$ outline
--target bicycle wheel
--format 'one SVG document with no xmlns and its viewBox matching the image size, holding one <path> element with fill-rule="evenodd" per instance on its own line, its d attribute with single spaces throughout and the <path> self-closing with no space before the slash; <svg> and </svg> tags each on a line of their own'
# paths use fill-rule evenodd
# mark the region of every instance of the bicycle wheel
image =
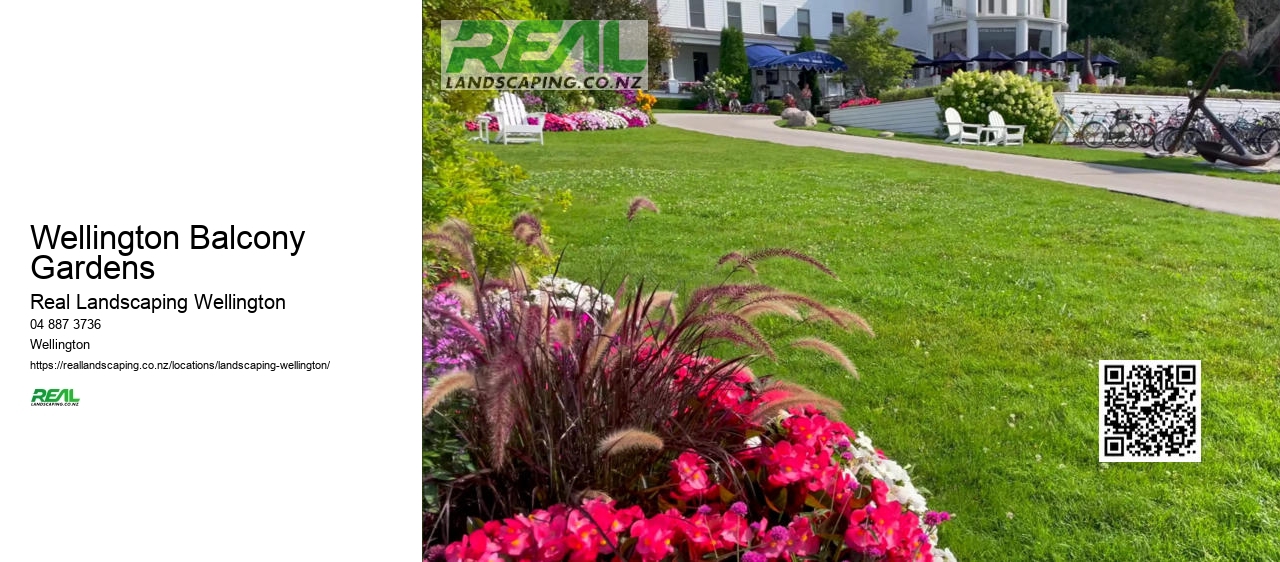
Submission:
<svg viewBox="0 0 1280 562">
<path fill-rule="evenodd" d="M 1155 133 L 1155 127 L 1149 123 L 1138 123 L 1134 125 L 1135 141 L 1137 145 L 1144 148 L 1148 148 L 1152 146 Z"/>
<path fill-rule="evenodd" d="M 1091 148 L 1100 148 L 1106 143 L 1107 135 L 1107 129 L 1106 125 L 1100 122 L 1095 121 L 1087 124 L 1082 128 L 1080 134 L 1085 145 Z"/>
<path fill-rule="evenodd" d="M 1111 133 L 1112 143 L 1119 148 L 1126 148 L 1134 144 L 1134 130 L 1130 123 L 1120 123 L 1113 127 Z"/>
<path fill-rule="evenodd" d="M 1193 155 L 1198 153 L 1194 143 L 1205 140 L 1206 137 L 1202 131 L 1195 129 L 1188 129 L 1183 136 L 1178 148 L 1178 152 Z M 1176 130 L 1171 138 L 1176 140 Z M 1172 145 L 1172 140 L 1170 144 Z"/>
<path fill-rule="evenodd" d="M 1158 152 L 1167 152 L 1173 135 L 1176 133 L 1176 128 L 1165 127 L 1157 131 L 1152 140 L 1152 148 Z"/>
<path fill-rule="evenodd" d="M 1271 127 L 1260 130 L 1254 138 L 1254 147 L 1259 155 L 1267 153 L 1270 149 L 1272 144 L 1280 142 L 1280 128 Z"/>
</svg>

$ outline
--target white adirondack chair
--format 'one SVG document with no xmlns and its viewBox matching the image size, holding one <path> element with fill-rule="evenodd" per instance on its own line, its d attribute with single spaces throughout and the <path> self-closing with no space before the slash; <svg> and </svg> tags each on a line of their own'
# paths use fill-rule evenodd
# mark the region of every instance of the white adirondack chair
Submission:
<svg viewBox="0 0 1280 562">
<path fill-rule="evenodd" d="M 983 127 L 981 124 L 964 124 L 957 110 L 953 108 L 945 108 L 944 115 L 946 120 L 945 124 L 948 130 L 948 136 L 943 143 L 973 144 L 978 144 L 982 141 L 980 133 Z"/>
<path fill-rule="evenodd" d="M 991 141 L 995 144 L 1000 144 L 1008 146 L 1015 145 L 1023 145 L 1025 126 L 1021 125 L 1007 125 L 999 112 L 995 111 L 991 111 L 988 117 L 989 125 L 986 129 L 992 133 L 992 137 Z"/>
<path fill-rule="evenodd" d="M 500 141 L 504 144 L 517 140 L 516 137 L 528 137 L 530 143 L 535 136 L 540 144 L 544 144 L 543 137 L 543 130 L 545 113 L 527 113 L 522 100 L 512 92 L 503 92 L 493 103 L 494 109 L 492 113 L 496 116 L 499 128 L 495 142 Z M 529 118 L 534 118 L 534 124 L 529 123 Z"/>
</svg>

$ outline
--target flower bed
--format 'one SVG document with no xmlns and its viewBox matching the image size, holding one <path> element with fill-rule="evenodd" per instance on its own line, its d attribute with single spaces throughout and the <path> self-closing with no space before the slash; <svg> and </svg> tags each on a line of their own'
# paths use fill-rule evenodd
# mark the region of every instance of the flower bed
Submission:
<svg viewBox="0 0 1280 562">
<path fill-rule="evenodd" d="M 863 106 L 876 105 L 880 104 L 880 100 L 873 97 L 863 97 L 865 98 L 851 99 L 840 104 L 838 108 L 842 109 L 850 107 L 859 107 Z"/>
<path fill-rule="evenodd" d="M 544 114 L 543 130 L 549 132 L 619 129 L 645 127 L 651 124 L 649 116 L 643 110 L 631 107 L 625 107 L 609 110 L 590 110 L 559 115 L 551 113 Z M 465 125 L 469 131 L 477 131 L 479 127 L 476 122 L 468 121 Z M 489 129 L 494 132 L 499 130 L 496 118 L 491 117 Z M 529 117 L 529 124 L 536 124 L 536 119 Z"/>
<path fill-rule="evenodd" d="M 766 103 L 752 103 L 744 106 L 743 111 L 744 113 L 765 114 L 770 114 L 770 109 Z"/>
<path fill-rule="evenodd" d="M 773 379 L 757 379 L 747 366 L 750 356 L 776 356 L 752 321 L 762 314 L 825 322 L 847 331 L 872 331 L 861 317 L 802 296 L 749 281 L 695 289 L 679 307 L 675 294 L 646 288 L 618 289 L 619 303 L 594 288 L 551 276 L 529 284 L 519 274 L 507 280 L 477 275 L 469 248 L 470 228 L 454 220 L 423 239 L 455 255 L 473 280 L 484 279 L 483 285 L 445 287 L 449 297 L 427 296 L 424 302 L 441 309 L 432 314 L 424 303 L 424 358 L 466 350 L 465 361 L 434 361 L 457 367 L 436 377 L 424 393 L 424 434 L 437 436 L 424 444 L 424 557 L 431 562 L 526 560 L 540 561 L 793 560 L 954 561 L 950 551 L 938 547 L 938 529 L 951 515 L 930 510 L 906 470 L 837 418 L 842 405 L 797 385 Z M 735 273 L 752 272 L 767 258 L 790 258 L 835 275 L 817 260 L 788 249 L 726 254 L 718 263 Z M 855 376 L 853 364 L 832 343 L 803 336 L 790 342 L 791 347 L 823 352 Z M 527 214 L 516 219 L 513 232 L 522 243 L 543 248 L 540 223 Z M 705 352 L 730 346 L 748 350 L 729 361 Z M 639 197 L 629 206 L 628 221 L 640 210 L 657 208 Z M 440 346 L 441 334 L 452 337 L 459 347 Z M 445 456 L 468 467 L 451 469 L 440 459 Z"/>
</svg>

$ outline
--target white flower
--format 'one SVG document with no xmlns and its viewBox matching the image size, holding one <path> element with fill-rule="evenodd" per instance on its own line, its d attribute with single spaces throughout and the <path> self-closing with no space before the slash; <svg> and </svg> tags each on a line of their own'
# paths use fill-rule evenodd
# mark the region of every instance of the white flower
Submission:
<svg viewBox="0 0 1280 562">
<path fill-rule="evenodd" d="M 953 553 L 948 549 L 933 550 L 933 560 L 936 562 L 957 562 L 957 560 Z"/>
<path fill-rule="evenodd" d="M 761 447 L 762 443 L 762 438 L 759 436 L 754 436 L 744 441 L 744 444 L 751 448 Z"/>
<path fill-rule="evenodd" d="M 1012 512 L 1007 512 L 1006 515 L 1007 518 L 1011 520 L 1014 518 L 1014 513 Z"/>
</svg>

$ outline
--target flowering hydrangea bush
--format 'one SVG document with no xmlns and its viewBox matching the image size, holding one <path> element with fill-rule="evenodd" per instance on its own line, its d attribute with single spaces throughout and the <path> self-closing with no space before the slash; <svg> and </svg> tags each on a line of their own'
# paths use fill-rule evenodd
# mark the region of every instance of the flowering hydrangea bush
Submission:
<svg viewBox="0 0 1280 562">
<path fill-rule="evenodd" d="M 871 97 L 863 97 L 865 98 L 851 99 L 840 104 L 839 107 L 841 109 L 849 107 L 857 107 L 873 105 L 877 105 L 881 103 L 879 99 Z"/>
<path fill-rule="evenodd" d="M 795 384 L 755 376 L 747 364 L 750 354 L 775 357 L 773 347 L 750 322 L 763 314 L 827 322 L 840 329 L 873 332 L 862 318 L 807 297 L 755 283 L 729 283 L 693 290 L 682 307 L 674 294 L 637 287 L 622 305 L 591 287 L 553 276 L 526 284 L 517 277 L 473 284 L 467 297 L 441 298 L 439 318 L 459 329 L 473 365 L 439 376 L 424 400 L 424 425 L 453 424 L 475 469 L 458 476 L 423 475 L 437 490 L 424 515 L 424 556 L 429 562 L 528 561 L 549 562 L 707 560 L 955 561 L 950 551 L 939 547 L 938 530 L 952 515 L 931 509 L 905 469 L 874 446 L 869 438 L 840 421 L 841 404 Z M 835 274 L 812 257 L 782 248 L 723 255 L 720 266 L 753 273 L 763 260 L 782 257 L 804 262 L 829 275 Z M 455 220 L 423 237 L 469 264 L 470 229 Z M 829 342 L 801 337 L 790 346 L 823 352 L 855 375 L 853 364 Z M 534 246 L 542 229 L 531 216 L 522 216 L 514 228 L 517 239 Z M 706 349 L 750 349 L 750 353 L 724 361 L 706 354 Z M 653 203 L 639 197 L 629 206 L 628 221 L 642 208 L 657 212 Z M 459 393 L 466 398 L 443 414 L 437 409 Z"/>
<path fill-rule="evenodd" d="M 1058 118 L 1059 113 L 1050 85 L 1034 82 L 1030 79 L 1007 71 L 997 73 L 956 71 L 936 92 L 934 96 L 939 108 L 955 107 L 965 123 L 987 123 L 989 111 L 998 111 L 1008 125 L 1025 125 L 1027 138 L 1037 142 L 1046 142 Z"/>
</svg>

